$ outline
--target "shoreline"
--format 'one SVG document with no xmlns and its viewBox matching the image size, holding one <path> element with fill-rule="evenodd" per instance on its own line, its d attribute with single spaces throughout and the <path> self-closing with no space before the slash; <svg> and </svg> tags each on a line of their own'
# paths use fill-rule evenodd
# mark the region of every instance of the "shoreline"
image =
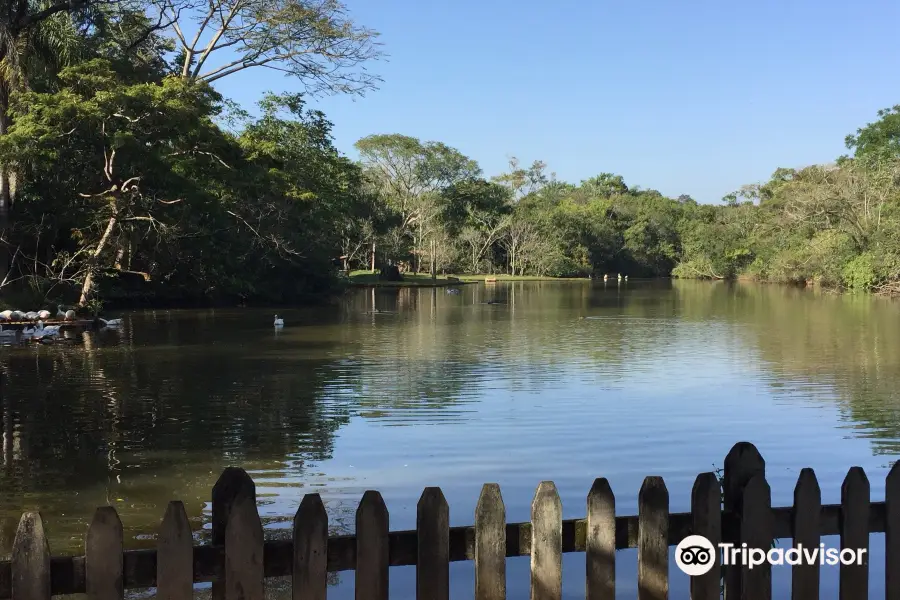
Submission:
<svg viewBox="0 0 900 600">
<path fill-rule="evenodd" d="M 457 285 L 465 285 L 482 283 L 489 284 L 505 282 L 544 281 L 576 281 L 583 282 L 592 280 L 587 277 L 562 277 L 540 276 L 517 276 L 502 274 L 484 274 L 462 275 L 448 274 L 432 279 L 430 274 L 419 274 L 405 273 L 403 281 L 386 281 L 380 280 L 378 274 L 370 271 L 359 271 L 350 273 L 348 286 L 352 288 L 442 288 Z"/>
</svg>

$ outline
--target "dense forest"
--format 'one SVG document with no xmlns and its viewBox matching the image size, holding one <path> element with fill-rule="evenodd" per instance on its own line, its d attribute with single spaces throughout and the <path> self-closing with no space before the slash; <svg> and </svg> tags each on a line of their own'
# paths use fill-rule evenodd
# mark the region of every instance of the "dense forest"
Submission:
<svg viewBox="0 0 900 600">
<path fill-rule="evenodd" d="M 377 33 L 354 22 L 338 0 L 19 0 L 0 12 L 0 290 L 5 300 L 26 295 L 44 300 L 60 298 L 86 305 L 103 302 L 205 303 L 238 301 L 295 302 L 327 297 L 342 287 L 341 270 L 396 264 L 413 271 L 581 276 L 597 272 L 623 273 L 636 277 L 744 278 L 885 293 L 900 292 L 900 106 L 880 112 L 877 120 L 847 137 L 848 155 L 827 166 L 777 170 L 768 182 L 743 188 L 715 205 L 699 204 L 685 194 L 675 199 L 627 185 L 621 176 L 603 172 L 576 185 L 557 180 L 545 163 L 511 160 L 508 172 L 486 177 L 476 162 L 446 144 L 397 134 L 373 135 L 357 141 L 358 162 L 337 151 L 326 115 L 308 107 L 307 99 L 322 94 L 365 94 L 380 83 L 370 70 L 383 56 Z M 275 70 L 303 83 L 303 95 L 260 91 L 259 107 L 251 114 L 215 91 L 216 81 L 251 68 Z"/>
</svg>

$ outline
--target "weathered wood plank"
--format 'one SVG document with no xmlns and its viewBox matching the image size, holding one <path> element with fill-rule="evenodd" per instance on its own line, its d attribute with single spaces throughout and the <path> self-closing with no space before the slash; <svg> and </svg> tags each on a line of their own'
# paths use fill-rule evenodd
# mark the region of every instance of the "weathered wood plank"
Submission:
<svg viewBox="0 0 900 600">
<path fill-rule="evenodd" d="M 417 599 L 422 600 L 449 600 L 449 505 L 439 487 L 428 487 L 423 491 L 417 506 L 417 567 L 416 571 Z"/>
<path fill-rule="evenodd" d="M 123 527 L 116 510 L 110 506 L 97 508 L 87 534 L 85 564 L 85 587 L 89 600 L 121 600 L 124 596 L 123 555 Z"/>
<path fill-rule="evenodd" d="M 532 504 L 531 516 L 532 522 L 531 583 L 531 600 L 561 600 L 562 592 L 562 507 L 558 492 L 554 483 L 549 481 L 543 481 L 537 489 Z"/>
<path fill-rule="evenodd" d="M 263 566 L 264 546 L 264 535 L 255 500 L 245 495 L 240 495 L 232 504 L 226 529 L 225 545 L 224 586 L 226 600 L 264 600 L 264 571 Z"/>
<path fill-rule="evenodd" d="M 495 484 L 484 484 L 475 512 L 475 546 L 474 550 L 475 572 L 475 600 L 506 600 L 506 564 L 507 534 L 505 508 L 499 486 Z"/>
<path fill-rule="evenodd" d="M 381 494 L 377 491 L 369 490 L 364 493 L 356 514 L 357 560 L 355 586 L 355 600 L 387 600 L 389 589 L 389 515 Z"/>
<path fill-rule="evenodd" d="M 771 567 L 765 557 L 772 544 L 774 537 L 771 508 L 770 488 L 763 474 L 756 474 L 745 487 L 742 502 L 742 543 L 747 543 L 749 563 L 742 566 L 742 600 L 771 600 Z M 762 564 L 754 564 L 754 553 L 757 563 L 762 552 Z"/>
<path fill-rule="evenodd" d="M 886 478 L 885 495 L 885 544 L 886 548 L 885 565 L 885 578 L 886 600 L 900 600 L 900 462 L 895 462 Z M 877 505 L 872 505 L 873 512 Z"/>
<path fill-rule="evenodd" d="M 50 557 L 52 595 L 85 593 L 85 556 Z M 152 549 L 128 550 L 124 554 L 124 584 L 126 589 L 154 587 L 156 583 L 156 551 Z M 194 582 L 222 583 L 224 570 L 224 546 L 204 545 L 194 547 Z M 290 576 L 293 562 L 293 545 L 291 540 L 269 540 L 264 549 L 266 578 Z M 328 572 L 352 571 L 356 564 L 356 535 L 330 536 L 328 546 Z M 390 566 L 416 565 L 417 557 L 417 531 L 409 530 L 389 533 Z M 457 526 L 450 529 L 450 562 L 475 560 L 475 528 L 471 526 Z M 505 557 L 530 556 L 531 523 L 525 522 L 506 524 Z M 586 519 L 568 519 L 563 521 L 563 552 L 585 552 Z M 638 516 L 630 515 L 616 518 L 616 549 L 638 548 Z M 692 513 L 671 513 L 669 517 L 669 545 L 673 546 L 692 533 Z M 841 506 L 837 504 L 822 505 L 820 519 L 822 536 L 839 535 Z M 792 534 L 792 506 L 772 509 L 776 538 L 790 538 Z M 868 528 L 870 533 L 884 533 L 886 528 L 886 502 L 871 503 Z M 11 598 L 11 565 L 9 560 L 0 561 L 0 600 Z M 736 517 L 727 512 L 723 517 L 723 530 L 737 530 Z"/>
<path fill-rule="evenodd" d="M 744 488 L 753 477 L 759 474 L 765 475 L 765 462 L 757 449 L 751 442 L 739 442 L 732 447 L 724 461 L 723 502 L 723 509 L 734 515 L 734 519 L 729 523 L 723 522 L 723 541 L 734 543 L 741 539 L 740 525 L 742 513 L 742 497 Z M 725 600 L 736 600 L 741 596 L 742 582 L 742 569 L 735 567 L 725 567 L 724 572 L 724 594 Z"/>
<path fill-rule="evenodd" d="M 803 468 L 800 474 L 794 492 L 793 536 L 793 548 L 818 549 L 820 542 L 820 525 L 819 518 L 821 511 L 821 491 L 814 472 L 811 468 Z M 818 562 L 811 564 L 804 561 L 792 567 L 792 600 L 819 600 L 820 570 Z"/>
<path fill-rule="evenodd" d="M 870 484 L 862 467 L 852 467 L 845 478 L 841 491 L 842 508 L 841 529 L 841 549 L 865 550 L 860 563 L 854 564 L 846 564 L 842 561 L 840 567 L 839 597 L 843 600 L 855 600 L 861 598 L 868 598 L 868 558 L 869 536 L 868 528 L 870 504 Z"/>
<path fill-rule="evenodd" d="M 705 537 L 717 550 L 722 538 L 721 523 L 721 488 L 715 473 L 710 472 L 701 474 L 696 479 L 692 490 L 691 503 L 691 512 L 693 519 L 693 534 Z M 707 574 L 691 577 L 691 600 L 719 600 L 721 592 L 720 587 L 721 565 L 716 552 L 714 558 L 715 564 Z"/>
<path fill-rule="evenodd" d="M 173 501 L 168 504 L 160 529 L 157 546 L 157 600 L 190 600 L 193 596 L 193 540 L 191 527 L 182 502 Z"/>
<path fill-rule="evenodd" d="M 11 593 L 14 600 L 51 600 L 51 569 L 49 544 L 44 529 L 40 514 L 36 512 L 27 512 L 22 515 L 16 533 L 11 558 L 12 570 Z"/>
<path fill-rule="evenodd" d="M 668 552 L 669 498 L 667 489 L 662 477 L 645 477 L 638 496 L 639 514 L 638 564 L 638 600 L 666 600 L 668 596 Z"/>
<path fill-rule="evenodd" d="M 327 583 L 328 523 L 327 513 L 319 494 L 306 494 L 296 512 L 293 524 L 293 545 L 292 596 L 293 600 L 326 600 Z"/>
<path fill-rule="evenodd" d="M 599 478 L 594 481 L 587 498 L 585 542 L 586 562 L 586 600 L 615 600 L 615 566 L 616 532 L 615 497 L 606 478 Z"/>
<path fill-rule="evenodd" d="M 243 469 L 236 467 L 228 467 L 222 473 L 213 488 L 211 496 L 212 509 L 211 520 L 211 541 L 214 546 L 224 547 L 226 533 L 230 512 L 235 502 L 242 498 L 249 498 L 255 505 L 256 499 L 255 483 Z M 224 600 L 225 596 L 224 582 L 214 581 L 211 590 L 212 600 Z"/>
</svg>

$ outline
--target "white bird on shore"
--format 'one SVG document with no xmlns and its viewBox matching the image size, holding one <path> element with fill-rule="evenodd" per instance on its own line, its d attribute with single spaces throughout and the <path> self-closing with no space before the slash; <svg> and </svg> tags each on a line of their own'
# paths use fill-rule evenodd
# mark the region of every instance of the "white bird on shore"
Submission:
<svg viewBox="0 0 900 600">
<path fill-rule="evenodd" d="M 49 319 L 51 315 L 50 311 L 45 310 L 41 310 L 37 313 L 39 319 L 44 320 Z"/>
<path fill-rule="evenodd" d="M 278 315 L 275 315 L 274 320 L 274 327 L 279 328 L 284 326 L 284 321 L 283 319 L 278 317 Z"/>
<path fill-rule="evenodd" d="M 62 306 L 58 304 L 58 311 L 56 317 L 66 320 L 75 320 L 76 314 L 74 310 L 63 311 Z"/>
<path fill-rule="evenodd" d="M 121 318 L 117 319 L 110 319 L 108 320 L 98 317 L 97 320 L 103 328 L 118 328 L 123 324 L 123 320 Z"/>
<path fill-rule="evenodd" d="M 27 320 L 35 320 L 39 318 L 38 312 L 34 311 L 29 311 L 24 315 Z"/>
<path fill-rule="evenodd" d="M 24 319 L 25 318 L 25 314 L 21 311 L 17 310 L 13 310 L 11 316 L 11 320 L 16 321 L 20 321 Z"/>
<path fill-rule="evenodd" d="M 11 320 L 12 312 L 11 310 L 5 310 L 1 312 L 0 313 L 0 320 Z"/>
</svg>

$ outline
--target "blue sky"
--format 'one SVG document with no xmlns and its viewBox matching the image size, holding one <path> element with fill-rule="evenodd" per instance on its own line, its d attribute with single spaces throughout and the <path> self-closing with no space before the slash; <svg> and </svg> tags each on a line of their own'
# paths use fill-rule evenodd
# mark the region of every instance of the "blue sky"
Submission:
<svg viewBox="0 0 900 600">
<path fill-rule="evenodd" d="M 629 185 L 653 188 L 673 197 L 686 192 L 701 202 L 714 202 L 743 184 L 764 180 L 778 167 L 798 167 L 832 160 L 844 152 L 843 137 L 876 117 L 876 110 L 900 103 L 900 34 L 900 3 L 895 0 L 756 0 L 752 2 L 633 0 L 618 1 L 461 0 L 440 2 L 429 0 L 345 0 L 356 22 L 378 30 L 390 61 L 370 65 L 385 80 L 379 89 L 362 98 L 331 97 L 312 102 L 332 119 L 337 146 L 352 157 L 354 141 L 372 133 L 398 133 L 445 142 L 478 161 L 488 176 L 503 171 L 511 154 L 526 162 L 543 159 L 560 179 L 576 182 L 604 171 L 622 174 Z M 298 89 L 280 73 L 257 68 L 222 80 L 216 87 L 243 105 L 252 105 L 264 90 Z"/>
</svg>

